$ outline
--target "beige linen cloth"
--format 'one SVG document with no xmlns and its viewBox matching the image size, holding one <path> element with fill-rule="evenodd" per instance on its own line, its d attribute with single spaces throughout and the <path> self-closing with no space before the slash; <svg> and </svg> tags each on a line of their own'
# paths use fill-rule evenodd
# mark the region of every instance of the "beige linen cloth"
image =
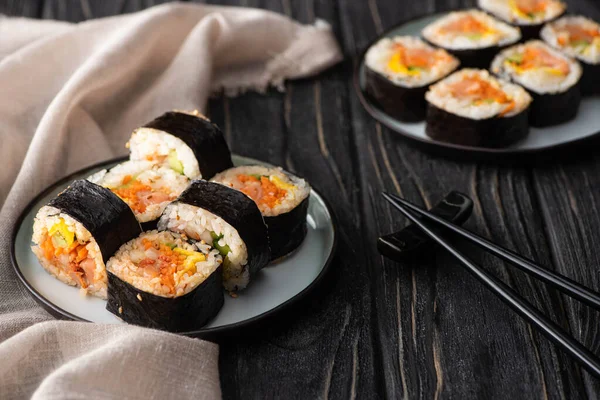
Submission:
<svg viewBox="0 0 600 400">
<path fill-rule="evenodd" d="M 147 399 L 188 398 L 220 398 L 217 345 L 203 341 L 136 327 L 55 321 L 33 301 L 12 270 L 9 257 L 10 233 L 21 210 L 32 197 L 58 178 L 85 166 L 125 153 L 124 144 L 132 129 L 171 109 L 204 109 L 209 93 L 224 89 L 228 94 L 248 89 L 262 90 L 271 85 L 281 85 L 284 80 L 312 75 L 340 60 L 341 53 L 328 25 L 320 21 L 310 26 L 303 26 L 283 16 L 259 10 L 171 3 L 133 14 L 90 21 L 78 24 L 0 17 L 0 269 L 0 398 L 72 399 L 77 398 L 134 398 Z"/>
</svg>

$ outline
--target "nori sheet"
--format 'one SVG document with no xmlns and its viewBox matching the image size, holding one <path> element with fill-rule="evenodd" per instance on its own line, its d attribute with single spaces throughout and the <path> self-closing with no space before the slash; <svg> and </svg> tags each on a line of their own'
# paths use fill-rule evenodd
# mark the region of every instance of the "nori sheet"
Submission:
<svg viewBox="0 0 600 400">
<path fill-rule="evenodd" d="M 426 131 L 427 135 L 434 139 L 467 146 L 489 147 L 493 148 L 506 146 L 523 138 L 529 133 L 528 117 L 528 109 L 523 110 L 522 112 L 511 117 L 495 117 L 479 120 L 471 119 L 459 116 L 445 111 L 429 103 L 427 111 L 427 118 Z"/>
<path fill-rule="evenodd" d="M 442 48 L 460 60 L 460 64 L 459 68 L 476 68 L 487 69 L 496 55 L 501 51 L 513 45 L 519 41 L 512 42 L 501 46 L 495 45 L 483 48 L 455 50 L 443 47 L 433 43 L 424 38 L 423 38 L 426 42 L 435 47 Z"/>
<path fill-rule="evenodd" d="M 141 228 L 134 214 L 126 203 L 108 189 L 83 179 L 73 182 L 69 187 L 48 203 L 48 205 L 56 208 L 78 221 L 89 231 L 96 241 L 102 254 L 104 264 L 116 252 L 121 245 L 141 234 Z"/>
<path fill-rule="evenodd" d="M 233 167 L 230 151 L 221 130 L 216 125 L 209 121 L 199 117 L 183 113 L 175 112 L 168 112 L 148 123 L 144 127 L 163 131 L 179 138 L 191 148 L 198 162 L 202 178 L 207 180 L 213 177 L 217 173 L 229 168 Z"/>
<path fill-rule="evenodd" d="M 540 94 L 526 88 L 532 96 L 533 101 L 530 107 L 529 120 L 530 125 L 536 127 L 545 127 L 555 125 L 569 121 L 576 117 L 581 101 L 581 80 L 563 92 L 557 93 L 550 93 Z"/>
<path fill-rule="evenodd" d="M 140 223 L 141 227 L 144 232 L 153 230 L 157 229 L 157 225 L 159 220 L 159 218 L 157 218 L 153 220 Z"/>
<path fill-rule="evenodd" d="M 600 64 L 590 64 L 578 59 L 579 62 L 582 66 L 583 72 L 581 80 L 581 89 L 582 95 L 587 96 L 591 95 L 600 94 Z"/>
<path fill-rule="evenodd" d="M 202 180 L 194 180 L 175 202 L 189 204 L 206 210 L 218 216 L 235 228 L 247 247 L 248 253 L 248 267 L 251 278 L 258 271 L 268 264 L 271 254 L 267 227 L 260 211 L 255 202 L 243 193 L 218 183 L 209 182 Z"/>
<path fill-rule="evenodd" d="M 540 32 L 544 25 L 552 22 L 560 18 L 566 13 L 566 8 L 562 13 L 551 19 L 538 24 L 531 25 L 519 24 L 512 23 L 505 21 L 507 23 L 513 26 L 518 27 L 521 31 L 521 35 L 522 37 L 521 42 L 525 42 L 532 39 L 540 39 Z"/>
<path fill-rule="evenodd" d="M 396 85 L 380 74 L 365 66 L 365 88 L 366 92 L 382 109 L 386 113 L 394 118 L 404 122 L 416 122 L 421 121 L 425 118 L 426 110 L 425 92 L 428 90 L 429 84 L 419 87 L 409 88 Z"/>
<path fill-rule="evenodd" d="M 444 48 L 448 52 L 460 60 L 461 68 L 478 68 L 487 69 L 495 56 L 499 52 L 509 46 L 499 46 L 495 45 L 489 47 L 474 49 L 455 50 Z"/>
<path fill-rule="evenodd" d="M 108 271 L 108 293 L 107 310 L 129 323 L 146 327 L 174 332 L 183 332 L 196 330 L 202 327 L 217 315 L 224 303 L 224 296 L 222 286 L 222 274 L 221 267 L 218 267 L 207 279 L 190 292 L 180 297 L 168 298 L 154 295 L 140 290 Z"/>
<path fill-rule="evenodd" d="M 307 233 L 307 226 L 306 221 L 309 202 L 309 196 L 298 205 L 298 206 L 286 213 L 281 214 L 277 216 L 265 216 L 264 219 L 267 225 L 271 249 L 271 260 L 275 260 L 290 253 L 300 246 Z"/>
</svg>

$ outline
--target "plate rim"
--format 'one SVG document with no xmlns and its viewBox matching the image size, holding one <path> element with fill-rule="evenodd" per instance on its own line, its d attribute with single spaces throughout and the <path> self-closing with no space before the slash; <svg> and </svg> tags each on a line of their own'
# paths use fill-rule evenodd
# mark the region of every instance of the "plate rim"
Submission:
<svg viewBox="0 0 600 400">
<path fill-rule="evenodd" d="M 381 109 L 365 95 L 364 91 L 360 84 L 360 75 L 366 53 L 370 47 L 393 31 L 400 28 L 405 25 L 423 19 L 439 15 L 439 17 L 453 11 L 460 11 L 466 9 L 462 8 L 458 10 L 437 11 L 422 13 L 412 17 L 404 19 L 385 30 L 374 39 L 369 42 L 359 53 L 358 58 L 355 58 L 353 70 L 353 86 L 361 104 L 371 117 L 391 130 L 403 137 L 423 145 L 431 150 L 449 150 L 453 152 L 468 152 L 474 155 L 499 157 L 506 156 L 517 156 L 532 155 L 556 150 L 560 148 L 581 143 L 594 138 L 600 136 L 600 129 L 590 135 L 536 148 L 517 149 L 501 148 L 490 148 L 455 144 L 427 138 L 416 137 L 410 133 L 385 121 L 385 120 L 378 115 L 382 114 L 395 121 L 398 119 L 392 117 Z"/>
<path fill-rule="evenodd" d="M 16 238 L 25 218 L 32 210 L 35 204 L 57 187 L 73 180 L 75 176 L 84 174 L 88 171 L 129 160 L 129 156 L 119 156 L 84 167 L 61 178 L 49 185 L 30 200 L 21 212 L 12 229 L 10 251 L 11 264 L 20 281 L 26 287 L 37 303 L 55 316 L 59 316 L 65 319 L 82 322 L 97 323 L 73 314 L 56 305 L 46 298 L 34 287 L 27 281 L 20 268 L 16 256 Z M 295 295 L 271 309 L 250 318 L 230 324 L 209 328 L 203 328 L 196 330 L 184 332 L 175 332 L 176 334 L 195 337 L 207 335 L 228 333 L 244 327 L 250 326 L 258 321 L 268 318 L 293 305 L 302 300 L 320 284 L 331 268 L 332 262 L 336 252 L 338 243 L 337 218 L 331 205 L 311 183 L 311 192 L 315 193 L 324 204 L 330 218 L 333 238 L 331 249 L 320 272 L 308 285 Z M 265 164 L 269 163 L 232 153 L 232 156 L 242 157 L 249 160 Z"/>
</svg>

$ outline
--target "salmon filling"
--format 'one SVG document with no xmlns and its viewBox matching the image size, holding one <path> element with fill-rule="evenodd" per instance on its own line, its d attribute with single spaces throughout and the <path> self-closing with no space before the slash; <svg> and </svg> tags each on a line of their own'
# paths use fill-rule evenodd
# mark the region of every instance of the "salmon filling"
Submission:
<svg viewBox="0 0 600 400">
<path fill-rule="evenodd" d="M 458 35 L 466 36 L 472 39 L 478 39 L 486 35 L 492 34 L 496 32 L 493 28 L 489 26 L 479 19 L 472 15 L 467 14 L 442 26 L 440 30 L 441 33 L 448 33 Z"/>
<path fill-rule="evenodd" d="M 525 48 L 523 52 L 515 54 L 507 58 L 505 62 L 512 66 L 518 74 L 528 70 L 536 69 L 540 69 L 555 75 L 568 75 L 570 71 L 570 67 L 567 61 L 553 54 L 547 50 L 540 47 L 530 46 Z"/>
<path fill-rule="evenodd" d="M 515 108 L 516 105 L 515 101 L 502 90 L 488 81 L 483 79 L 477 74 L 467 74 L 462 80 L 449 84 L 447 88 L 453 97 L 458 98 L 465 98 L 471 100 L 473 104 L 477 105 L 486 102 L 496 102 L 500 104 L 505 104 L 506 106 L 499 115 L 501 116 L 506 114 Z"/>
<path fill-rule="evenodd" d="M 586 47 L 594 43 L 594 41 L 599 41 L 600 35 L 600 30 L 597 28 L 584 28 L 576 24 L 568 24 L 563 27 L 557 39 L 559 44 L 563 46 L 579 47 L 580 46 Z"/>
<path fill-rule="evenodd" d="M 437 50 L 425 48 L 413 48 L 404 46 L 397 42 L 394 46 L 394 53 L 388 62 L 388 66 L 394 73 L 402 73 L 412 75 L 418 75 L 421 70 L 426 70 L 439 63 L 448 62 L 452 62 L 452 57 L 448 55 L 445 51 L 439 49 Z"/>
<path fill-rule="evenodd" d="M 206 261 L 205 255 L 199 252 L 188 250 L 175 246 L 174 244 L 154 242 L 144 238 L 142 242 L 145 252 L 149 256 L 142 259 L 138 264 L 138 268 L 142 269 L 144 276 L 151 278 L 159 278 L 161 285 L 168 288 L 169 294 L 175 294 L 175 287 L 180 279 L 185 274 L 191 275 L 196 273 L 196 263 Z"/>
<path fill-rule="evenodd" d="M 127 203 L 134 212 L 139 213 L 144 213 L 150 205 L 160 204 L 167 201 L 171 201 L 175 199 L 176 195 L 172 193 L 170 189 L 162 187 L 154 189 L 148 185 L 141 183 L 133 175 L 127 175 L 123 177 L 120 187 L 110 187 L 109 189 Z"/>
<path fill-rule="evenodd" d="M 122 280 L 130 284 L 139 290 L 159 296 L 170 298 L 181 296 L 191 291 L 207 279 L 222 263 L 222 259 L 217 250 L 203 241 L 191 243 L 186 236 L 170 232 L 165 230 L 161 231 L 154 230 L 145 232 L 138 237 L 122 245 L 107 263 L 107 270 Z"/>
<path fill-rule="evenodd" d="M 96 265 L 93 259 L 88 257 L 88 251 L 86 247 L 90 242 L 80 243 L 76 238 L 74 233 L 68 230 L 64 220 L 60 219 L 58 223 L 52 226 L 48 232 L 46 237 L 40 244 L 44 257 L 54 265 L 62 265 L 64 270 L 74 281 L 79 283 L 82 288 L 87 288 L 92 282 L 94 278 L 94 273 Z"/>
<path fill-rule="evenodd" d="M 287 194 L 286 186 L 294 186 L 284 182 L 276 176 L 252 175 L 241 174 L 236 177 L 242 185 L 239 190 L 254 200 L 261 210 L 265 207 L 272 208 L 281 203 Z"/>
<path fill-rule="evenodd" d="M 549 5 L 549 0 L 511 0 L 510 3 L 511 9 L 519 16 L 528 18 L 533 19 L 540 14 L 544 15 Z"/>
</svg>

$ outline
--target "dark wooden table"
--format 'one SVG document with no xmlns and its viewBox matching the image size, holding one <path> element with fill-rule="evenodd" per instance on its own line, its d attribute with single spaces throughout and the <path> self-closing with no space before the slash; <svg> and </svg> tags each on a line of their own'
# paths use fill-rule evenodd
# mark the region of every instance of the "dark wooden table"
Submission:
<svg viewBox="0 0 600 400">
<path fill-rule="evenodd" d="M 339 246 L 332 273 L 322 291 L 282 317 L 273 318 L 242 339 L 221 339 L 221 381 L 225 398 L 398 398 L 459 399 L 600 398 L 600 384 L 518 317 L 443 252 L 434 251 L 421 260 L 399 264 L 382 258 L 376 251 L 375 238 L 406 223 L 381 200 L 381 190 L 392 191 L 428 207 L 454 188 L 472 196 L 476 208 L 466 227 L 600 291 L 600 156 L 595 154 L 599 141 L 588 144 L 588 151 L 567 148 L 562 156 L 528 165 L 461 162 L 432 156 L 374 121 L 364 112 L 352 87 L 352 70 L 355 55 L 375 36 L 398 21 L 429 12 L 472 6 L 475 1 L 447 0 L 223 0 L 215 3 L 260 7 L 280 12 L 307 24 L 320 17 L 331 23 L 347 57 L 342 64 L 314 79 L 288 83 L 286 93 L 250 94 L 231 99 L 211 100 L 209 114 L 224 130 L 234 152 L 279 164 L 308 178 L 332 202 L 339 221 Z M 471 247 L 469 253 L 595 352 L 600 353 L 600 325 L 597 313 Z M 0 14 L 78 21 L 139 10 L 154 5 L 152 0 L 101 1 L 97 0 L 1 0 Z M 569 0 L 570 9 L 600 20 L 600 3 L 595 0 Z"/>
</svg>

